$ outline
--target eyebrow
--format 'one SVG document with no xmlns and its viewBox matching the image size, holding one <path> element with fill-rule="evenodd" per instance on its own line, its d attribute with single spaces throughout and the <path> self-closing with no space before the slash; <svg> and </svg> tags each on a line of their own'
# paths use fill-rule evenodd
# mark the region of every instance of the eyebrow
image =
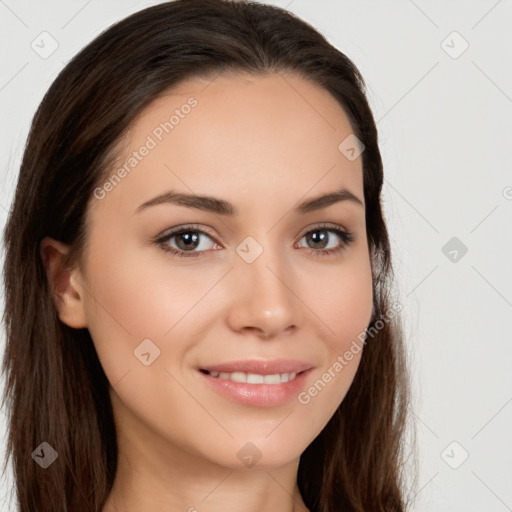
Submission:
<svg viewBox="0 0 512 512">
<path fill-rule="evenodd" d="M 215 213 L 220 215 L 235 216 L 239 213 L 236 207 L 228 201 L 210 196 L 202 196 L 190 194 L 179 193 L 172 191 L 168 191 L 149 200 L 139 206 L 134 212 L 139 212 L 152 206 L 168 203 Z M 295 212 L 299 214 L 306 214 L 310 212 L 322 209 L 342 201 L 347 201 L 364 207 L 363 202 L 351 192 L 342 186 L 341 189 L 303 201 L 295 208 Z"/>
</svg>

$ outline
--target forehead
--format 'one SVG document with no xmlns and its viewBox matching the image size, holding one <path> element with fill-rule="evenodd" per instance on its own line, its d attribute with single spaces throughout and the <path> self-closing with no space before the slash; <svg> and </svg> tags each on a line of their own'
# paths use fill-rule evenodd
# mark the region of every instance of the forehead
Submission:
<svg viewBox="0 0 512 512">
<path fill-rule="evenodd" d="M 141 202 L 168 189 L 225 197 L 230 191 L 250 208 L 252 199 L 261 196 L 274 196 L 277 201 L 285 194 L 292 201 L 344 186 L 362 198 L 362 159 L 348 160 L 338 147 L 353 131 L 349 121 L 341 106 L 328 91 L 296 75 L 288 73 L 275 73 L 270 75 L 252 76 L 239 74 L 219 76 L 212 79 L 195 78 L 183 82 L 167 91 L 143 110 L 132 124 L 123 140 L 114 172 L 124 166 L 123 180 L 108 195 L 108 201 Z"/>
</svg>

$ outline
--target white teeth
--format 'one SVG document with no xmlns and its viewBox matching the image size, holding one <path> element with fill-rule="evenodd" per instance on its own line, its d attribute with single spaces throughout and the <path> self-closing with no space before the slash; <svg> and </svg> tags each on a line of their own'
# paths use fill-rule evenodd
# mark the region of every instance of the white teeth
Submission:
<svg viewBox="0 0 512 512">
<path fill-rule="evenodd" d="M 246 375 L 247 380 L 245 381 L 250 384 L 260 384 L 264 383 L 264 377 L 263 375 L 253 374 L 250 373 Z"/>
<path fill-rule="evenodd" d="M 265 375 L 263 379 L 264 383 L 267 384 L 279 384 L 281 380 L 280 378 L 280 374 L 274 374 L 272 375 Z"/>
<path fill-rule="evenodd" d="M 210 371 L 212 372 L 207 372 L 213 377 L 242 383 L 257 384 L 278 384 L 288 382 L 294 379 L 298 375 L 294 372 L 268 375 L 263 375 L 251 373 L 239 372 L 233 372 L 231 373 Z"/>
<path fill-rule="evenodd" d="M 228 379 L 232 380 L 236 382 L 241 382 L 243 383 L 247 381 L 247 377 L 244 373 L 240 372 L 234 372 L 230 374 L 226 374 Z"/>
</svg>

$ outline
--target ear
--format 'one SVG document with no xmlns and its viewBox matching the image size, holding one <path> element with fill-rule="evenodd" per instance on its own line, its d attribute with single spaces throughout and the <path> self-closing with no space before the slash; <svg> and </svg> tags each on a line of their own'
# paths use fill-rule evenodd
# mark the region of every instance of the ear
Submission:
<svg viewBox="0 0 512 512">
<path fill-rule="evenodd" d="M 82 298 L 84 293 L 77 279 L 81 276 L 77 269 L 70 269 L 65 266 L 66 257 L 69 251 L 69 247 L 61 242 L 48 237 L 42 240 L 40 247 L 40 253 L 45 269 L 53 300 L 57 308 L 59 317 L 62 322 L 72 328 L 82 328 L 87 327 L 87 320 L 84 305 Z"/>
</svg>

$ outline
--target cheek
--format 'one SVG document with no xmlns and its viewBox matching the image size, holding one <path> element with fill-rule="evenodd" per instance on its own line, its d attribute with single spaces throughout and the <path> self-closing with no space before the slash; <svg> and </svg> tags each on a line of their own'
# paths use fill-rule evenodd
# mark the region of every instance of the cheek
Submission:
<svg viewBox="0 0 512 512">
<path fill-rule="evenodd" d="M 163 338 L 187 313 L 208 289 L 207 282 L 199 279 L 197 270 L 190 267 L 180 267 L 162 252 L 162 256 L 149 248 L 146 252 L 130 248 L 124 249 L 111 247 L 113 256 L 108 259 L 90 258 L 88 269 L 92 300 L 88 301 L 88 318 L 95 327 L 110 331 L 117 331 L 125 338 L 127 334 L 134 340 L 141 338 Z"/>
<path fill-rule="evenodd" d="M 161 366 L 160 371 L 167 365 L 169 340 L 172 340 L 172 359 L 179 362 L 185 350 L 187 337 L 175 334 L 182 332 L 183 328 L 193 329 L 188 322 L 187 313 L 191 310 L 208 288 L 205 283 L 200 283 L 190 268 L 184 272 L 166 260 L 166 256 L 150 249 L 142 251 L 135 248 L 122 245 L 122 240 L 109 237 L 98 238 L 90 245 L 93 249 L 88 256 L 85 304 L 89 330 L 103 368 L 112 386 L 130 371 L 132 376 L 138 372 Z M 150 351 L 151 368 L 146 367 L 139 357 Z M 155 372 L 147 372 L 136 379 L 141 384 L 150 373 L 152 379 Z M 158 385 L 147 381 L 146 386 Z M 107 259 L 103 254 L 110 254 Z"/>
<path fill-rule="evenodd" d="M 306 390 L 299 402 L 305 405 L 316 402 L 314 407 L 321 411 L 324 422 L 334 412 L 346 394 L 352 383 L 361 359 L 365 333 L 371 318 L 373 299 L 372 275 L 369 259 L 363 254 L 339 266 L 335 271 L 318 273 L 315 278 L 316 287 L 304 287 L 304 295 L 318 318 L 316 323 L 325 335 L 323 339 L 326 351 L 322 366 L 315 375 L 313 385 Z"/>
<path fill-rule="evenodd" d="M 371 266 L 367 253 L 360 251 L 352 253 L 348 259 L 330 267 L 322 268 L 318 266 L 305 274 L 309 276 L 314 276 L 314 279 L 300 279 L 304 300 L 317 317 L 318 321 L 323 323 L 327 334 L 327 342 L 331 351 L 344 351 L 354 338 L 367 328 L 371 318 L 373 299 L 373 292 Z"/>
</svg>

